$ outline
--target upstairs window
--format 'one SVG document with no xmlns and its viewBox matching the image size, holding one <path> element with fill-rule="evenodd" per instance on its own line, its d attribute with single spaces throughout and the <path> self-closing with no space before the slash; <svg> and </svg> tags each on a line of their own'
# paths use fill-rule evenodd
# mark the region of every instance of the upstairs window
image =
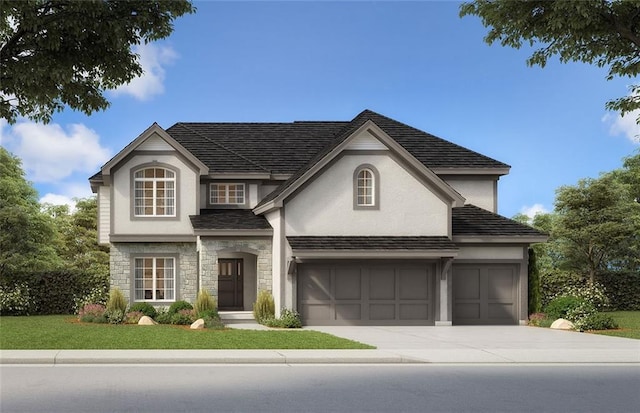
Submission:
<svg viewBox="0 0 640 413">
<path fill-rule="evenodd" d="M 140 216 L 151 217 L 155 216 L 166 217 L 171 217 L 176 216 L 175 200 L 176 196 L 176 181 L 175 172 L 164 168 L 145 168 L 135 172 L 134 177 L 134 216 Z"/>
<path fill-rule="evenodd" d="M 245 204 L 245 184 L 213 183 L 212 183 L 210 186 L 210 204 L 217 205 L 240 205 Z"/>
<path fill-rule="evenodd" d="M 379 196 L 378 192 L 379 182 L 379 176 L 377 171 L 372 165 L 362 165 L 354 171 L 354 209 L 379 209 Z"/>
</svg>

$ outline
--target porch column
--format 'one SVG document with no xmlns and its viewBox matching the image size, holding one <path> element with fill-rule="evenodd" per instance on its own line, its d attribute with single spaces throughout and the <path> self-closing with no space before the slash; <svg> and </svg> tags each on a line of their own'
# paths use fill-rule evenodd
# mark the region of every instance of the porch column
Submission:
<svg viewBox="0 0 640 413">
<path fill-rule="evenodd" d="M 439 284 L 439 320 L 434 321 L 436 326 L 451 326 L 452 324 L 451 298 L 452 294 L 451 287 L 451 266 L 453 262 L 453 258 L 443 258 L 441 261 L 441 270 L 439 279 L 437 281 Z"/>
</svg>

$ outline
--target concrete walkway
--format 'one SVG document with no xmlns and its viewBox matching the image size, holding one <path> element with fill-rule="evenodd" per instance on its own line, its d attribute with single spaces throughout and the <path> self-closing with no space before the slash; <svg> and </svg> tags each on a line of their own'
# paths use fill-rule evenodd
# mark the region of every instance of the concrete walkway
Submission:
<svg viewBox="0 0 640 413">
<path fill-rule="evenodd" d="M 61 365 L 94 364 L 239 364 L 382 363 L 462 363 L 466 364 L 551 363 L 613 363 L 640 364 L 640 340 L 636 340 L 522 326 L 436 327 L 304 327 L 306 329 L 324 332 L 375 346 L 376 350 L 6 350 L 0 351 L 0 364 L 28 364 Z M 266 329 L 266 327 L 253 324 L 228 325 L 233 328 Z"/>
</svg>

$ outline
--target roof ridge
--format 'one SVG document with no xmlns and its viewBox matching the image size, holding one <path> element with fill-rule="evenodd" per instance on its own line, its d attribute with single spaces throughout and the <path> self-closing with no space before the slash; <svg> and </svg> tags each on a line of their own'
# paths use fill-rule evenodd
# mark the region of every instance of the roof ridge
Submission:
<svg viewBox="0 0 640 413">
<path fill-rule="evenodd" d="M 197 131 L 189 127 L 182 122 L 178 122 L 175 126 L 179 126 L 199 136 L 209 142 L 227 151 L 252 164 L 265 171 L 270 173 L 270 171 L 263 166 L 241 154 L 233 150 L 228 148 L 220 143 Z"/>
</svg>

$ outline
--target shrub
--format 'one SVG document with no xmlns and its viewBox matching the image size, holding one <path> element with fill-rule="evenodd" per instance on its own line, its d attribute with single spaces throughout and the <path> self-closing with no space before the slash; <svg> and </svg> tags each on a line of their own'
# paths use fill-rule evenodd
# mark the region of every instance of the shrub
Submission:
<svg viewBox="0 0 640 413">
<path fill-rule="evenodd" d="M 123 318 L 127 308 L 127 303 L 125 298 L 123 294 L 119 288 L 113 288 L 110 292 L 108 300 L 106 306 L 108 312 L 112 314 L 118 312 L 122 313 Z"/>
<path fill-rule="evenodd" d="M 137 302 L 130 307 L 129 311 L 132 312 L 140 312 L 144 315 L 152 318 L 155 319 L 157 314 L 157 311 L 154 306 L 146 302 Z"/>
<path fill-rule="evenodd" d="M 191 324 L 196 320 L 195 315 L 195 311 L 192 309 L 182 309 L 171 315 L 171 324 L 178 325 L 187 325 Z"/>
<path fill-rule="evenodd" d="M 78 315 L 78 319 L 83 322 L 98 323 L 106 323 L 107 321 L 105 314 L 106 308 L 103 304 L 86 304 L 79 310 Z"/>
<path fill-rule="evenodd" d="M 280 318 L 276 318 L 272 317 L 264 320 L 264 324 L 270 327 L 283 328 L 301 328 L 302 325 L 299 313 L 294 310 L 284 308 L 281 310 L 281 314 Z"/>
<path fill-rule="evenodd" d="M 610 309 L 620 311 L 624 310 L 631 311 L 640 311 L 640 272 L 636 271 L 612 271 L 602 273 L 597 276 L 598 280 L 605 288 L 610 301 Z"/>
<path fill-rule="evenodd" d="M 0 286 L 0 315 L 28 315 L 32 306 L 29 288 L 26 283 L 18 284 L 12 287 L 4 286 Z"/>
<path fill-rule="evenodd" d="M 109 289 L 105 286 L 93 287 L 89 292 L 88 292 L 83 295 L 74 298 L 74 308 L 78 313 L 86 304 L 99 304 L 106 305 L 109 295 Z"/>
<path fill-rule="evenodd" d="M 585 317 L 578 321 L 574 324 L 577 330 L 583 331 L 592 330 L 600 330 L 615 329 L 619 326 L 611 316 L 607 314 L 599 313 L 595 312 Z"/>
<path fill-rule="evenodd" d="M 534 313 L 529 316 L 529 318 L 528 325 L 540 327 L 545 322 L 543 321 L 547 320 L 547 316 L 543 313 Z"/>
<path fill-rule="evenodd" d="M 125 318 L 125 312 L 119 309 L 110 309 L 106 308 L 108 309 L 104 312 L 106 319 L 110 324 L 119 324 L 124 322 Z"/>
<path fill-rule="evenodd" d="M 169 314 L 166 308 L 161 308 L 157 309 L 157 314 L 155 320 L 157 322 L 160 324 L 171 324 L 171 314 Z"/>
<path fill-rule="evenodd" d="M 202 317 L 202 314 L 212 310 L 217 310 L 217 306 L 216 299 L 210 295 L 208 291 L 203 289 L 198 293 L 197 298 L 195 302 L 194 308 L 199 317 Z"/>
<path fill-rule="evenodd" d="M 567 319 L 567 313 L 573 309 L 578 307 L 583 304 L 584 300 L 580 298 L 573 296 L 561 296 L 554 299 L 545 307 L 544 312 L 550 319 L 555 320 L 559 318 L 563 318 Z"/>
<path fill-rule="evenodd" d="M 604 288 L 601 284 L 594 282 L 595 283 L 590 283 L 580 286 L 570 286 L 565 289 L 565 295 L 578 297 L 587 301 L 597 310 L 603 310 L 609 307 L 609 301 Z"/>
<path fill-rule="evenodd" d="M 270 292 L 265 290 L 261 290 L 258 295 L 255 303 L 254 304 L 253 313 L 255 320 L 259 323 L 263 324 L 267 320 L 275 318 L 275 306 L 273 297 Z"/>
<path fill-rule="evenodd" d="M 124 322 L 126 324 L 137 324 L 140 320 L 145 314 L 143 312 L 139 311 L 130 311 L 125 315 Z"/>
<path fill-rule="evenodd" d="M 181 310 L 192 310 L 193 306 L 189 303 L 188 302 L 183 300 L 179 300 L 172 303 L 168 310 L 169 315 L 173 315 L 177 313 Z"/>
<path fill-rule="evenodd" d="M 586 281 L 584 278 L 577 274 L 563 271 L 555 271 L 551 272 L 540 274 L 540 298 L 543 311 L 552 300 L 560 296 L 567 295 L 564 291 L 573 286 L 578 287 L 584 285 Z"/>
</svg>

